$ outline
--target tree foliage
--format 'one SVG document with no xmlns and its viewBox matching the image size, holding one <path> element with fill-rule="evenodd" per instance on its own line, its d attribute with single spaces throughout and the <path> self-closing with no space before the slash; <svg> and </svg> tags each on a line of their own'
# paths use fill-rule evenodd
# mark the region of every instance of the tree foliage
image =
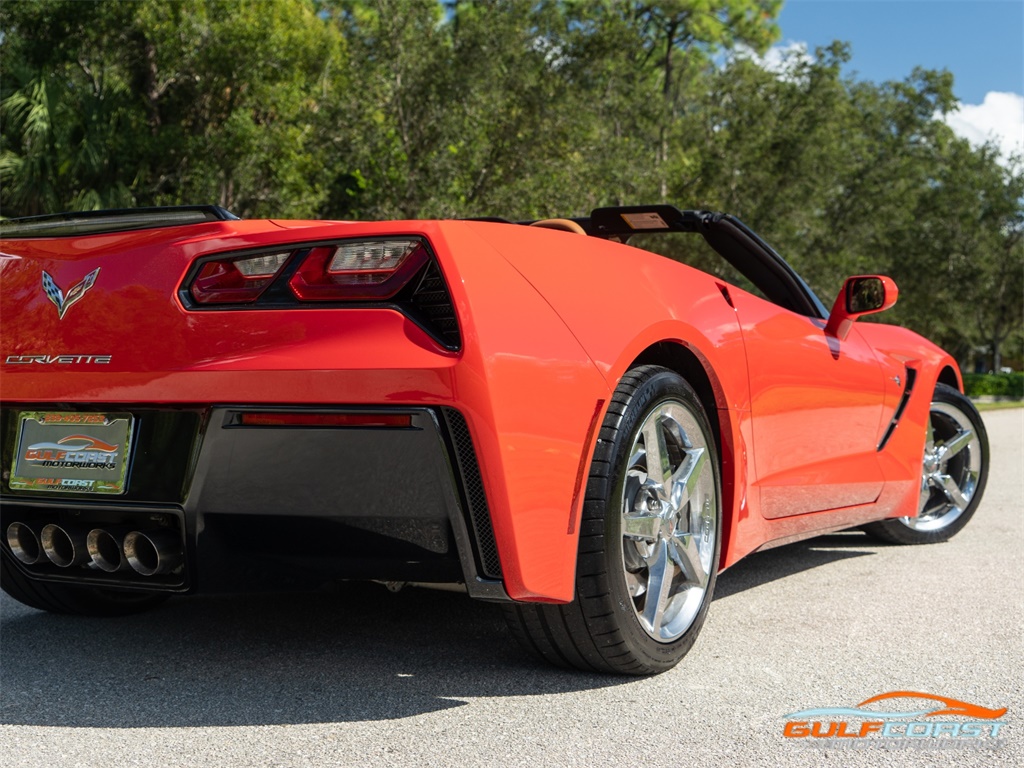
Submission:
<svg viewBox="0 0 1024 768">
<path fill-rule="evenodd" d="M 951 75 L 918 69 L 903 81 L 877 84 L 841 75 L 850 51 L 840 42 L 771 71 L 754 58 L 776 40 L 780 0 L 271 0 L 245 4 L 232 0 L 41 1 L 6 0 L 0 9 L 0 211 L 5 217 L 75 209 L 213 202 L 246 216 L 370 218 L 500 215 L 511 219 L 580 214 L 600 205 L 668 201 L 684 207 L 729 210 L 763 233 L 828 301 L 848 273 L 888 271 L 904 288 L 900 303 L 883 320 L 902 322 L 945 344 L 965 361 L 984 350 L 984 366 L 999 368 L 1005 356 L 1020 364 L 1024 299 L 1024 171 L 1019 160 L 1007 167 L 990 147 L 974 148 L 954 135 L 938 117 L 956 108 Z"/>
<path fill-rule="evenodd" d="M 258 4 L 240 4 L 227 0 L 197 0 L 179 3 L 144 0 L 137 2 L 6 2 L 0 7 L 2 80 L 0 166 L 4 214 L 142 204 L 216 202 L 244 214 L 301 215 L 315 209 L 323 200 L 324 171 L 316 113 L 322 101 L 342 89 L 345 41 L 338 30 L 323 23 L 310 3 L 291 0 L 264 0 Z"/>
</svg>

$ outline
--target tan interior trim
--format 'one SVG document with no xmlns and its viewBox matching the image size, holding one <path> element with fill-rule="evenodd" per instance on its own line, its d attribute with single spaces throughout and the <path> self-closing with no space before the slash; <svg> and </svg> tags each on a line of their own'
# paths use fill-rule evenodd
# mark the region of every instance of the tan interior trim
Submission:
<svg viewBox="0 0 1024 768">
<path fill-rule="evenodd" d="M 554 229 L 567 231 L 583 235 L 586 235 L 585 230 L 577 223 L 571 220 L 562 218 L 556 218 L 554 219 L 548 219 L 532 222 L 529 226 L 549 228 Z"/>
</svg>

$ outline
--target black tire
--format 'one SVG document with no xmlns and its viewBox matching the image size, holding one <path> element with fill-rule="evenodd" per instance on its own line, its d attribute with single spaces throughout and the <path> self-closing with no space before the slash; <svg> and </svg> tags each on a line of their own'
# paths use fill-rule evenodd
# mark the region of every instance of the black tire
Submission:
<svg viewBox="0 0 1024 768">
<path fill-rule="evenodd" d="M 36 609 L 59 614 L 106 617 L 129 615 L 151 609 L 166 600 L 169 595 L 124 590 L 38 581 L 25 576 L 13 562 L 7 552 L 0 553 L 0 588 L 12 598 L 23 604 Z"/>
<path fill-rule="evenodd" d="M 574 602 L 566 605 L 518 604 L 506 606 L 505 615 L 513 636 L 530 652 L 554 664 L 599 672 L 640 675 L 662 672 L 675 666 L 692 647 L 705 619 L 716 581 L 721 535 L 721 491 L 715 437 L 705 410 L 693 389 L 677 373 L 654 365 L 632 369 L 618 385 L 601 428 L 589 475 L 581 523 Z M 647 469 L 649 439 L 658 445 L 662 483 L 656 483 Z M 656 586 L 667 583 L 653 603 L 648 600 Z"/>
<path fill-rule="evenodd" d="M 980 414 L 968 398 L 957 390 L 944 384 L 938 384 L 932 399 L 922 473 L 922 488 L 918 516 L 889 519 L 872 523 L 862 527 L 867 533 L 885 542 L 903 544 L 930 544 L 948 540 L 962 529 L 974 514 L 981 500 L 987 481 L 989 461 L 989 450 L 987 434 Z"/>
</svg>

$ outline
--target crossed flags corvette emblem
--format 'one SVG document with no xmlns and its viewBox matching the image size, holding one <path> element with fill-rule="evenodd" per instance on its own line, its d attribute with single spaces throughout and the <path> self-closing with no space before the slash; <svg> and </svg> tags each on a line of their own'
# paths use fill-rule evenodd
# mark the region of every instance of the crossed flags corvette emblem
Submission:
<svg viewBox="0 0 1024 768">
<path fill-rule="evenodd" d="M 58 311 L 58 318 L 62 319 L 70 307 L 79 301 L 94 284 L 101 269 L 97 268 L 81 279 L 81 281 L 70 288 L 66 296 L 53 279 L 44 269 L 42 273 L 42 284 L 45 294 L 56 307 Z"/>
</svg>

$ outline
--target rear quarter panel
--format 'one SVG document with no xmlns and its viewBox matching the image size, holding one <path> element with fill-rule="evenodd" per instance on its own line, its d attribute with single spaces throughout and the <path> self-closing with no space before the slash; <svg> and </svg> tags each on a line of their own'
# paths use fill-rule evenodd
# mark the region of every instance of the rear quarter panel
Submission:
<svg viewBox="0 0 1024 768">
<path fill-rule="evenodd" d="M 740 326 L 735 311 L 722 291 L 724 284 L 707 274 L 646 251 L 603 240 L 558 230 L 476 222 L 469 225 L 480 237 L 501 253 L 562 319 L 596 366 L 610 393 L 644 351 L 664 341 L 685 349 L 699 360 L 711 384 L 715 402 L 705 405 L 717 411 L 722 468 L 724 522 L 722 567 L 734 562 L 732 543 L 741 525 L 760 517 L 747 494 L 747 448 L 750 441 L 748 373 Z M 592 444 L 585 449 L 588 465 Z M 603 419 L 607 403 L 603 405 L 599 416 Z"/>
</svg>

